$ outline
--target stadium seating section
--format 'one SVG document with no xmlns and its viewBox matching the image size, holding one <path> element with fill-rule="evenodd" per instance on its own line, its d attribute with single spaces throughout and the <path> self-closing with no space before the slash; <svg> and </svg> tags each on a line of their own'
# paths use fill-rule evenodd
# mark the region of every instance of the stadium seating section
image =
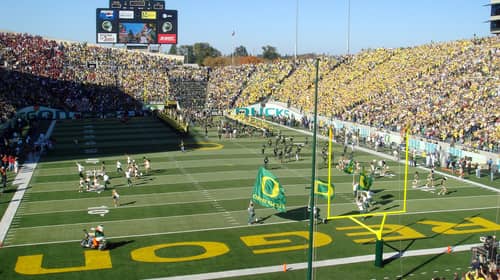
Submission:
<svg viewBox="0 0 500 280">
<path fill-rule="evenodd" d="M 213 69 L 178 65 L 164 56 L 95 46 L 79 43 L 60 42 L 26 34 L 0 33 L 0 116 L 3 123 L 12 116 L 16 109 L 31 105 L 43 105 L 72 111 L 99 112 L 114 110 L 142 110 L 142 103 L 160 103 L 166 100 L 177 100 L 185 110 L 224 110 L 270 99 L 288 104 L 307 114 L 312 112 L 315 74 L 314 60 L 281 60 L 270 63 L 221 67 Z M 365 50 L 355 55 L 335 57 L 321 57 L 319 89 L 319 114 L 325 116 L 395 131 L 411 127 L 411 133 L 430 139 L 460 143 L 477 149 L 498 152 L 500 135 L 500 41 L 497 36 L 441 43 L 434 43 L 408 48 Z"/>
</svg>

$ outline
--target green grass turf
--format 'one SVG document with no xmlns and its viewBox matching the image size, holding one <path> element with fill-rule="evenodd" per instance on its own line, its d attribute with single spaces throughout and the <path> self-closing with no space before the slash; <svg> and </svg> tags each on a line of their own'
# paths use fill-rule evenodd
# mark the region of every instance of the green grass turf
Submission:
<svg viewBox="0 0 500 280">
<path fill-rule="evenodd" d="M 272 209 L 256 207 L 257 216 L 264 220 L 261 225 L 247 226 L 247 209 L 258 167 L 263 164 L 262 145 L 268 141 L 260 136 L 218 140 L 215 129 L 210 129 L 208 141 L 223 144 L 223 150 L 200 150 L 192 148 L 204 146 L 189 143 L 206 141 L 196 129 L 185 141 L 188 150 L 184 154 L 179 149 L 179 134 L 153 118 L 133 119 L 125 125 L 113 119 L 66 121 L 57 124 L 53 136 L 57 140 L 56 149 L 43 156 L 20 208 L 0 255 L 0 276 L 5 279 L 58 279 L 119 278 L 130 279 L 160 277 L 220 271 L 308 261 L 306 249 L 255 255 L 254 249 L 285 247 L 289 244 L 247 246 L 240 237 L 262 234 L 308 231 L 306 206 L 308 202 L 311 171 L 311 143 L 302 150 L 300 162 L 292 161 L 283 164 L 273 157 L 271 147 L 264 152 L 270 157 L 270 169 L 285 187 L 287 198 L 287 213 L 277 213 Z M 409 240 L 391 241 L 398 233 L 387 231 L 385 251 L 437 248 L 478 242 L 480 236 L 495 233 L 499 226 L 481 231 L 479 226 L 470 226 L 474 231 L 452 234 L 433 231 L 433 227 L 423 221 L 430 220 L 452 223 L 457 226 L 469 223 L 468 217 L 478 217 L 497 222 L 498 194 L 457 180 L 448 180 L 449 195 L 443 196 L 410 188 L 413 176 L 409 176 L 408 203 L 409 214 L 389 216 L 386 223 L 409 227 L 420 235 Z M 405 275 L 410 279 L 426 279 L 450 262 L 465 270 L 470 263 L 470 253 L 455 253 L 448 255 L 414 257 L 395 260 L 386 264 L 384 268 L 377 268 L 371 263 L 345 265 L 316 269 L 318 279 L 330 279 L 327 275 L 335 275 L 342 279 L 381 279 L 388 275 L 392 280 L 398 275 Z M 114 246 L 110 251 L 113 268 L 96 271 L 75 272 L 28 277 L 14 272 L 17 256 L 44 254 L 43 266 L 49 268 L 80 266 L 84 264 L 83 250 L 78 243 L 83 229 L 104 223 L 107 235 Z M 212 241 L 226 244 L 230 251 L 222 256 L 193 261 L 165 263 L 144 263 L 132 261 L 130 254 L 133 250 L 153 245 L 174 243 L 185 241 Z M 341 229 L 358 225 L 348 220 L 336 220 L 326 224 L 317 225 L 316 230 L 331 237 L 333 242 L 315 250 L 315 259 L 322 260 L 373 254 L 374 243 L 355 243 L 356 238 L 371 238 L 373 235 L 353 236 L 348 235 L 363 229 Z M 87 169 L 100 168 L 101 164 L 84 163 L 89 157 L 104 161 L 112 182 L 111 186 L 120 192 L 122 207 L 112 208 L 111 189 L 101 193 L 89 192 L 78 193 L 78 177 L 75 161 L 82 163 Z M 374 185 L 376 204 L 371 211 L 378 212 L 402 209 L 403 164 L 388 162 L 396 177 L 376 178 Z M 333 208 L 334 214 L 357 214 L 352 195 L 352 176 L 334 169 L 332 178 L 336 191 Z M 134 187 L 128 188 L 124 176 L 115 171 L 115 163 L 118 159 L 126 166 L 126 153 L 141 165 L 144 155 L 151 159 L 153 172 L 134 181 Z M 158 256 L 176 258 L 204 253 L 200 247 L 185 246 L 158 250 Z M 245 279 L 304 279 L 306 270 L 284 272 L 240 278 Z M 87 214 L 88 207 L 109 206 L 109 212 L 103 216 Z M 366 165 L 378 156 L 355 152 L 355 159 Z M 293 234 L 282 238 L 288 238 L 291 245 L 307 245 L 306 240 Z M 305 135 L 282 129 L 285 135 L 294 137 L 294 142 L 305 142 Z M 326 180 L 327 170 L 318 155 L 318 177 Z M 8 193 L 0 198 L 0 209 L 6 206 L 13 189 L 11 186 Z M 379 225 L 380 217 L 366 219 L 366 224 Z M 318 199 L 322 213 L 326 214 L 326 200 Z M 337 161 L 343 147 L 335 145 L 334 149 Z M 420 182 L 424 184 L 427 173 L 420 169 Z M 87 154 L 86 149 L 97 149 L 95 154 Z M 440 274 L 451 279 L 451 274 Z"/>
</svg>

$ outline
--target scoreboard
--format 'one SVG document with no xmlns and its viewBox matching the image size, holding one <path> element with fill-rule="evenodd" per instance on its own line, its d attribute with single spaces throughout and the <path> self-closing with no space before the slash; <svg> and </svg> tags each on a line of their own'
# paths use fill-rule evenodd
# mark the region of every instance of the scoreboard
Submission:
<svg viewBox="0 0 500 280">
<path fill-rule="evenodd" d="M 110 8 L 96 8 L 96 42 L 100 44 L 106 43 L 131 44 L 177 44 L 178 39 L 177 35 L 178 27 L 177 10 L 166 10 L 164 1 L 150 0 L 110 0 Z"/>
<path fill-rule="evenodd" d="M 500 0 L 491 0 L 491 8 L 490 27 L 490 32 L 493 34 L 500 34 Z"/>
<path fill-rule="evenodd" d="M 165 8 L 165 2 L 161 0 L 110 0 L 109 3 L 109 7 L 113 9 L 135 9 L 156 10 L 164 10 Z"/>
</svg>

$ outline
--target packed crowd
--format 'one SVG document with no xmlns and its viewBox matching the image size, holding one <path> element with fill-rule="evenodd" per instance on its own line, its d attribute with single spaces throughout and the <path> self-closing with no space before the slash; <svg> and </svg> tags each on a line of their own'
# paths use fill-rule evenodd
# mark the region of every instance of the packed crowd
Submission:
<svg viewBox="0 0 500 280">
<path fill-rule="evenodd" d="M 104 48 L 78 43 L 58 42 L 26 34 L 0 33 L 0 76 L 3 82 L 0 86 L 0 117 L 3 123 L 20 107 L 39 104 L 74 111 L 141 110 L 143 103 L 161 103 L 167 100 L 176 100 L 187 108 L 204 106 L 211 110 L 221 110 L 249 105 L 270 98 L 301 110 L 306 115 L 312 113 L 315 71 L 314 60 L 280 61 L 250 65 L 230 66 L 211 69 L 201 67 L 177 66 L 165 57 L 118 49 Z M 356 55 L 332 58 L 323 57 L 320 62 L 319 99 L 319 114 L 328 117 L 355 122 L 392 131 L 403 131 L 410 127 L 412 134 L 435 140 L 447 141 L 483 150 L 499 151 L 500 117 L 497 109 L 500 104 L 500 56 L 498 36 L 441 43 L 433 43 L 410 48 L 366 50 Z"/>
<path fill-rule="evenodd" d="M 27 106 L 37 104 L 74 111 L 91 112 L 97 112 L 119 110 L 142 110 L 141 102 L 163 102 L 169 91 L 169 76 L 166 67 L 174 62 L 163 57 L 117 49 L 104 48 L 77 43 L 60 42 L 26 34 L 0 33 L 0 66 L 2 66 L 0 74 L 4 82 L 0 87 L 0 102 L 7 104 L 2 107 L 1 115 L 5 116 L 17 109 Z"/>
<path fill-rule="evenodd" d="M 242 92 L 250 77 L 259 65 L 243 64 L 245 65 L 236 66 L 220 67 L 213 69 L 210 73 L 210 83 L 208 84 L 207 91 L 208 96 L 207 101 L 207 108 L 214 110 L 221 111 L 233 107 L 236 101 Z"/>
<path fill-rule="evenodd" d="M 294 72 L 289 78 L 285 79 L 273 97 L 276 100 L 292 105 L 301 111 L 305 108 L 309 108 L 310 104 L 313 102 L 312 98 L 314 95 L 314 85 L 316 73 L 314 59 L 308 59 L 306 60 L 298 60 L 294 65 Z M 339 60 L 334 57 L 324 57 L 320 58 L 322 62 L 319 66 L 319 71 L 320 79 L 323 79 L 331 73 L 339 64 Z"/>
<path fill-rule="evenodd" d="M 204 67 L 189 67 L 177 66 L 169 68 L 169 76 L 170 90 L 169 99 L 178 102 L 181 108 L 189 109 L 196 109 L 201 110 L 205 107 L 207 99 L 207 93 L 208 69 Z"/>
<path fill-rule="evenodd" d="M 320 115 L 337 119 L 355 122 L 392 131 L 403 131 L 410 127 L 411 133 L 433 141 L 446 141 L 460 144 L 475 150 L 499 151 L 500 129 L 500 116 L 497 109 L 500 104 L 500 55 L 498 37 L 472 39 L 441 43 L 434 43 L 408 48 L 366 50 L 356 55 L 336 58 L 322 58 L 320 62 L 319 98 L 318 107 Z M 296 63 L 281 62 L 279 66 L 255 65 L 254 73 L 248 77 L 241 71 L 236 70 L 247 83 L 243 89 L 233 90 L 233 96 L 222 90 L 210 90 L 211 103 L 224 103 L 228 96 L 237 99 L 234 106 L 245 106 L 256 102 L 269 95 L 275 100 L 291 105 L 306 114 L 312 114 L 315 71 L 314 60 L 300 60 Z M 219 80 L 235 79 L 235 69 L 227 67 L 218 70 Z M 214 80 L 214 85 L 209 84 L 209 88 L 221 89 Z"/>
<path fill-rule="evenodd" d="M 293 71 L 293 65 L 288 61 L 281 60 L 276 62 L 259 64 L 256 69 L 249 78 L 245 87 L 237 100 L 235 105 L 239 107 L 248 104 L 252 104 L 262 100 L 277 92 L 277 91 L 284 79 L 290 75 Z"/>
<path fill-rule="evenodd" d="M 498 107 L 500 103 L 500 82 L 498 78 L 500 73 L 500 52 L 494 46 L 499 43 L 497 37 L 473 41 L 460 41 L 448 43 L 424 45 L 414 48 L 394 50 L 391 58 L 372 70 L 369 76 L 376 78 L 372 81 L 363 77 L 350 85 L 355 88 L 340 90 L 342 96 L 356 95 L 359 91 L 368 95 L 360 102 L 352 102 L 351 106 L 334 114 L 336 118 L 352 121 L 395 131 L 400 131 L 407 127 L 411 127 L 411 133 L 433 140 L 449 141 L 469 145 L 473 148 L 498 152 L 498 142 L 500 134 Z"/>
</svg>

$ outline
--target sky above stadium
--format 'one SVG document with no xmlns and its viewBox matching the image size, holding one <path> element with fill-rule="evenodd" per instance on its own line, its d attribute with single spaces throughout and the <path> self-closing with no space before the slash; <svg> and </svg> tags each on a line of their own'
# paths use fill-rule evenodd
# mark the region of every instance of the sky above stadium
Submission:
<svg viewBox="0 0 500 280">
<path fill-rule="evenodd" d="M 348 2 L 350 1 L 350 52 L 354 53 L 363 49 L 383 47 L 388 48 L 412 46 L 421 44 L 471 38 L 475 35 L 482 37 L 489 35 L 489 26 L 486 22 L 489 18 L 489 0 L 310 0 L 179 0 L 175 1 L 165 0 L 167 9 L 179 10 L 179 45 L 207 42 L 224 54 L 230 54 L 235 46 L 244 45 L 250 54 L 261 54 L 263 45 L 275 46 L 280 54 L 294 54 L 296 41 L 298 54 L 311 53 L 336 55 L 347 53 Z M 96 15 L 96 8 L 107 8 L 110 0 L 17 0 L 4 3 L 1 9 L 0 30 L 31 33 L 57 39 L 95 43 Z M 298 26 L 296 37 L 296 22 Z"/>
</svg>

